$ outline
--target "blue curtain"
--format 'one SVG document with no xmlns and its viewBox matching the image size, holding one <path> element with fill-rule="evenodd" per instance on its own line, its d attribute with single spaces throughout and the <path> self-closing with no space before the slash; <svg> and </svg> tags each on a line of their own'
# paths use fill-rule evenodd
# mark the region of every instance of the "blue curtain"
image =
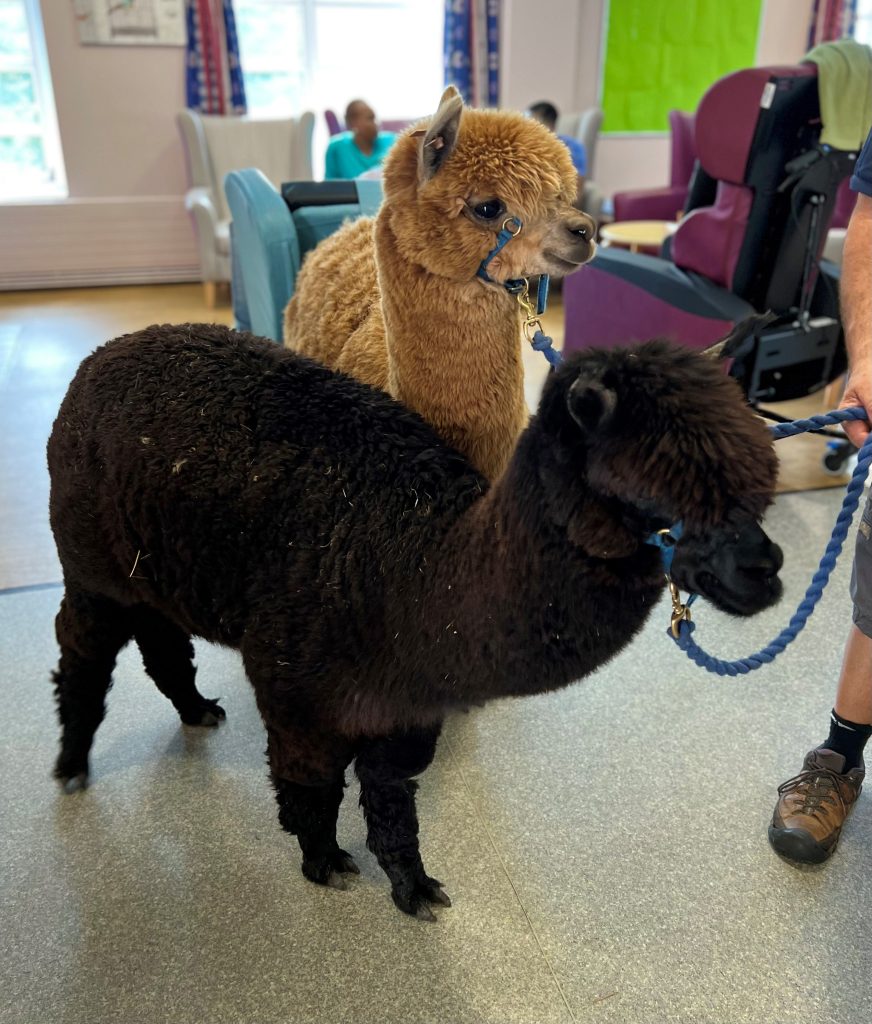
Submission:
<svg viewBox="0 0 872 1024">
<path fill-rule="evenodd" d="M 244 114 L 248 111 L 246 99 L 233 4 L 233 0 L 223 0 L 223 10 L 225 30 L 224 34 L 230 90 L 230 102 L 231 112 L 235 114 Z"/>
<path fill-rule="evenodd" d="M 472 31 L 471 18 L 472 0 L 446 0 L 445 13 L 444 46 L 444 86 L 452 85 L 456 87 L 467 104 L 473 104 L 472 75 Z"/>
<path fill-rule="evenodd" d="M 487 106 L 497 108 L 500 102 L 500 31 L 499 26 L 500 0 L 486 0 L 487 75 Z"/>
<path fill-rule="evenodd" d="M 444 57 L 445 85 L 454 85 L 468 105 L 495 107 L 499 106 L 499 85 L 500 57 L 499 30 L 500 0 L 445 0 Z"/>
<path fill-rule="evenodd" d="M 205 114 L 244 114 L 247 109 L 232 0 L 186 0 L 185 11 L 187 30 L 186 93 L 187 106 Z M 223 21 L 223 32 L 217 27 Z"/>
</svg>

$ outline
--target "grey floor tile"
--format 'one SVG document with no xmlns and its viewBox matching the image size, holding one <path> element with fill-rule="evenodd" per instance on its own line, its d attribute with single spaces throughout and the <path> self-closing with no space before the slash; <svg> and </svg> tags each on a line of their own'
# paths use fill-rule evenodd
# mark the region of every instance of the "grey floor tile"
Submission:
<svg viewBox="0 0 872 1024">
<path fill-rule="evenodd" d="M 804 752 L 824 737 L 851 609 L 847 589 L 852 542 L 822 605 L 800 639 L 778 662 L 740 680 L 721 679 L 698 670 L 663 637 L 669 610 L 665 604 L 633 645 L 597 675 L 557 695 L 498 704 L 451 722 L 446 736 L 465 780 L 577 1019 L 636 1024 L 769 1024 L 805 1021 L 867 1022 L 872 1016 L 872 981 L 867 966 L 872 949 L 872 814 L 864 795 L 833 860 L 821 869 L 796 869 L 777 859 L 767 846 L 766 831 L 778 784 L 799 769 Z M 786 622 L 808 583 L 836 516 L 839 492 L 783 496 L 770 516 L 771 532 L 786 546 L 786 595 L 780 607 L 744 624 L 701 606 L 697 614 L 700 642 L 722 656 L 733 657 L 759 649 Z"/>
<path fill-rule="evenodd" d="M 570 1020 L 565 1003 L 450 756 L 441 756 L 422 782 L 419 801 L 425 861 L 456 901 L 434 927 L 405 918 L 392 906 L 385 878 L 366 849 L 355 785 L 349 787 L 340 817 L 340 837 L 363 869 L 345 893 L 320 890 L 301 878 L 297 845 L 279 829 L 266 774 L 263 731 L 237 655 L 202 645 L 197 651 L 203 692 L 224 697 L 229 721 L 217 731 L 185 730 L 142 671 L 134 649 L 122 653 L 106 719 L 95 742 L 92 786 L 87 792 L 63 797 L 49 777 L 57 739 L 48 675 L 56 656 L 51 625 L 60 590 L 0 596 L 0 653 L 4 702 L 0 739 L 3 840 L 0 854 L 0 1021 L 21 1024 L 101 1024 L 105 1022 L 355 1022 L 554 1022 Z"/>
</svg>

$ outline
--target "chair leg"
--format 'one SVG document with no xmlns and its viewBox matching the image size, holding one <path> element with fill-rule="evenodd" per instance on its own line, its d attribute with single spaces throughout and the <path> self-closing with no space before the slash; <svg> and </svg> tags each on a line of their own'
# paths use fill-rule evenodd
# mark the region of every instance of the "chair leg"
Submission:
<svg viewBox="0 0 872 1024">
<path fill-rule="evenodd" d="M 203 281 L 204 289 L 204 297 L 206 305 L 210 309 L 214 309 L 217 304 L 217 281 Z"/>
</svg>

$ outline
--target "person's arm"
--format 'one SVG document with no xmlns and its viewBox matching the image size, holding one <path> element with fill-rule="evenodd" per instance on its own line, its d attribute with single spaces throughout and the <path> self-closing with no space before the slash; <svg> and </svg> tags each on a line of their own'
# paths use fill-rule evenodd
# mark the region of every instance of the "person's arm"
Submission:
<svg viewBox="0 0 872 1024">
<path fill-rule="evenodd" d="M 860 405 L 866 409 L 869 422 L 857 421 L 844 423 L 845 432 L 854 445 L 860 447 L 869 435 L 872 418 L 872 197 L 860 193 L 846 233 L 842 264 L 840 291 L 842 316 L 849 362 L 849 375 L 845 392 L 840 408 Z"/>
</svg>

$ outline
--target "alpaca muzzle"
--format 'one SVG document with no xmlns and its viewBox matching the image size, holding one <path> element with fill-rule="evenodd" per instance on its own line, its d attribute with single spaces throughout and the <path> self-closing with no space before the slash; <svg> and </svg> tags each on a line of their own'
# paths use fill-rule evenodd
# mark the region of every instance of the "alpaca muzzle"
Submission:
<svg viewBox="0 0 872 1024">
<path fill-rule="evenodd" d="M 779 574 L 783 564 L 782 549 L 771 540 L 757 522 L 749 521 L 738 528 L 726 526 L 709 531 L 705 537 L 683 537 L 676 547 L 672 568 L 672 580 L 680 589 L 704 596 L 725 612 L 739 616 L 750 616 L 776 603 L 781 596 L 782 586 Z"/>
<path fill-rule="evenodd" d="M 591 218 L 574 210 L 572 215 L 564 221 L 552 235 L 549 246 L 545 253 L 546 258 L 557 265 L 553 273 L 565 276 L 592 259 L 596 251 L 595 236 L 597 227 Z"/>
</svg>

